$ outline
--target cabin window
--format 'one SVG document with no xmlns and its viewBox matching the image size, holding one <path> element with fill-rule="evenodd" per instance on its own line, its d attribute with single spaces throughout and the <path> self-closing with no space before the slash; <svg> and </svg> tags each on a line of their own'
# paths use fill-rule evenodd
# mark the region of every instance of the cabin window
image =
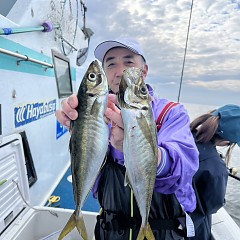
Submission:
<svg viewBox="0 0 240 240">
<path fill-rule="evenodd" d="M 27 136 L 25 131 L 21 132 L 20 131 L 21 138 L 22 136 L 23 147 L 25 159 L 25 161 L 27 172 L 29 187 L 30 187 L 37 181 L 37 177 L 35 169 L 34 164 L 31 153 L 28 141 Z"/>
<path fill-rule="evenodd" d="M 4 16 L 5 17 L 7 16 L 10 11 L 17 0 L 1 0 L 0 14 Z"/>
<path fill-rule="evenodd" d="M 66 97 L 70 96 L 73 92 L 72 86 L 72 82 L 70 66 L 70 62 L 68 58 L 61 54 L 53 50 L 52 51 L 53 62 L 55 75 L 59 98 Z"/>
</svg>

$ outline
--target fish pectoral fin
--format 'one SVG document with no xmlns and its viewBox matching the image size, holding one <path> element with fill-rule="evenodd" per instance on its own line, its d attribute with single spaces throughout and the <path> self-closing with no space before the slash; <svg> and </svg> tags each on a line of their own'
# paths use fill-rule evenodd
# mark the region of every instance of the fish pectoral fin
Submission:
<svg viewBox="0 0 240 240">
<path fill-rule="evenodd" d="M 75 213 L 75 211 L 71 216 L 67 223 L 63 229 L 58 239 L 59 240 L 61 240 L 68 234 L 76 227 L 84 240 L 88 240 L 88 237 L 87 232 L 83 218 L 83 217 L 82 213 L 80 217 L 77 217 Z"/>
<path fill-rule="evenodd" d="M 97 97 L 93 103 L 90 113 L 91 115 L 95 116 L 99 116 L 100 108 L 101 110 L 102 103 L 99 102 L 98 99 Z"/>
<path fill-rule="evenodd" d="M 145 227 L 141 226 L 139 233 L 137 237 L 137 240 L 144 240 L 146 238 L 148 240 L 155 240 L 155 238 L 153 234 L 152 230 L 149 223 L 147 223 L 147 227 Z"/>
</svg>

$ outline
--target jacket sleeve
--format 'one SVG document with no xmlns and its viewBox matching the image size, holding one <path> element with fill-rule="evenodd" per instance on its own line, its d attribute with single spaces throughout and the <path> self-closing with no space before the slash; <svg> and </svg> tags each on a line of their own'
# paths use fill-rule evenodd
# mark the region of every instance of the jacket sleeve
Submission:
<svg viewBox="0 0 240 240">
<path fill-rule="evenodd" d="M 196 206 L 190 207 L 191 204 L 196 202 L 194 191 L 192 185 L 192 179 L 198 168 L 199 164 L 198 151 L 194 141 L 194 139 L 190 130 L 190 119 L 186 110 L 183 105 L 179 104 L 170 110 L 167 114 L 160 130 L 158 133 L 158 146 L 162 148 L 166 151 L 168 161 L 170 161 L 171 165 L 169 171 L 166 175 L 161 177 L 157 176 L 155 184 L 155 190 L 161 193 L 166 194 L 170 194 L 175 193 L 180 203 L 186 206 L 191 212 Z M 158 104 L 154 106 L 155 118 L 157 118 L 161 111 L 162 107 L 157 110 L 158 106 L 164 105 L 159 101 Z"/>
</svg>

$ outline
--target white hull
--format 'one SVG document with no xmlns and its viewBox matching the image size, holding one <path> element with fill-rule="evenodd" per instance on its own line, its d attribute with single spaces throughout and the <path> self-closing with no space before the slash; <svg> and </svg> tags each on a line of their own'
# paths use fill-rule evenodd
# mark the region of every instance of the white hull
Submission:
<svg viewBox="0 0 240 240">
<path fill-rule="evenodd" d="M 227 212 L 224 208 L 220 208 L 217 213 L 213 215 L 212 224 L 212 236 L 214 240 L 238 240 L 240 237 L 240 228 Z"/>
<path fill-rule="evenodd" d="M 7 233 L 0 236 L 1 240 L 5 239 L 12 240 L 57 240 L 59 235 L 61 231 L 72 214 L 73 210 L 42 207 L 39 207 L 38 210 L 29 210 L 27 214 L 23 214 L 19 216 L 18 220 L 9 228 Z M 94 229 L 96 218 L 97 213 L 89 212 L 84 212 L 83 210 L 85 224 L 87 229 L 89 240 L 94 239 Z M 63 239 L 69 240 L 82 239 L 79 234 L 76 228 Z M 58 214 L 58 217 L 53 216 L 48 210 Z"/>
<path fill-rule="evenodd" d="M 78 50 L 88 47 L 88 41 L 82 31 L 83 20 L 79 18 L 76 26 L 76 16 L 82 16 L 81 12 L 76 13 L 76 9 L 81 10 L 80 6 L 76 7 L 76 3 L 81 1 L 39 0 L 18 0 L 9 9 L 2 2 L 0 12 L 0 30 L 6 30 L 22 28 L 23 33 L 0 35 L 0 153 L 0 184 L 7 179 L 7 183 L 0 186 L 0 240 L 22 240 L 57 239 L 57 236 L 71 215 L 72 210 L 47 208 L 43 207 L 49 197 L 70 165 L 70 159 L 68 150 L 69 134 L 56 122 L 55 110 L 60 108 L 61 102 L 64 97 L 59 96 L 53 67 L 48 67 L 29 60 L 33 59 L 53 66 L 52 49 L 62 54 L 67 53 L 71 66 L 73 92 L 75 92 L 83 73 L 76 63 Z M 19 181 L 20 188 L 24 195 L 26 201 L 33 206 L 37 206 L 39 211 L 31 209 L 21 200 L 19 192 L 7 173 L 5 167 L 8 158 L 12 153 L 17 163 L 19 155 L 14 156 L 15 150 L 5 154 L 4 145 L 8 143 L 9 136 L 25 131 L 27 138 L 37 177 L 37 181 L 29 188 L 27 179 L 23 179 L 26 175 L 25 162 L 21 162 L 21 175 L 16 177 Z M 240 229 L 225 210 L 221 209 L 213 218 L 213 236 L 214 240 L 230 239 L 235 240 L 239 239 Z M 97 213 L 84 212 L 85 220 L 90 239 L 93 239 L 94 227 Z M 32 27 L 41 27 L 45 21 L 50 21 L 55 25 L 60 24 L 61 30 L 54 30 L 47 32 L 39 31 L 23 32 Z M 34 107 L 41 104 L 49 107 L 47 114 L 37 114 L 40 108 Z M 11 197 L 5 197 L 9 189 L 9 196 L 14 192 L 18 198 L 17 202 L 11 201 Z M 69 235 L 69 239 L 79 239 L 79 233 L 75 230 Z M 23 56 L 26 60 L 6 54 L 6 52 L 17 53 Z M 56 212 L 59 217 L 52 216 L 47 209 Z M 14 135 L 17 143 L 21 137 Z M 26 161 L 22 152 L 21 160 Z M 5 1 L 11 5 L 12 1 Z M 16 168 L 16 175 L 20 170 Z M 6 179 L 1 179 L 6 174 Z M 5 6 L 5 15 L 3 14 Z"/>
<path fill-rule="evenodd" d="M 75 92 L 83 73 L 76 64 L 78 50 L 88 46 L 88 42 L 81 29 L 83 22 L 81 10 L 80 1 L 38 0 L 40 1 L 28 0 L 18 0 L 11 7 L 6 15 L 1 15 L 13 1 L 9 1 L 9 4 L 1 3 L 0 18 L 0 87 L 0 138 L 15 133 L 25 132 L 27 137 L 37 177 L 37 181 L 30 187 L 30 200 L 32 205 L 44 205 L 49 197 L 68 168 L 70 163 L 70 159 L 68 150 L 69 134 L 57 121 L 55 115 L 55 110 L 61 108 L 61 102 L 64 97 L 59 96 L 52 55 L 52 49 L 65 57 L 65 52 L 70 62 L 72 81 L 72 90 Z M 37 31 L 27 32 L 31 27 L 40 28 L 45 22 L 51 22 L 52 27 L 60 25 L 60 29 L 53 29 L 49 32 Z M 39 113 L 37 105 L 49 105 L 52 104 L 51 109 L 49 107 L 46 114 Z M 45 63 L 54 67 L 48 67 L 35 62 L 30 61 L 31 59 Z M 26 57 L 26 60 L 10 55 L 15 53 Z M 23 33 L 13 33 L 20 28 Z M 4 35 L 3 28 L 5 32 L 12 32 L 12 34 Z M 61 41 L 64 37 L 65 42 Z M 76 26 L 77 15 L 78 21 Z M 6 52 L 10 52 L 9 56 Z"/>
<path fill-rule="evenodd" d="M 62 229 L 65 225 L 74 210 L 41 207 L 37 210 L 31 210 L 26 214 L 22 216 L 20 215 L 18 221 L 9 229 L 8 234 L 4 235 L 0 239 L 17 240 L 45 240 L 49 239 L 53 240 L 57 239 Z M 223 207 L 217 213 L 213 215 L 212 236 L 213 240 L 239 240 L 240 232 L 239 228 L 229 215 Z M 86 225 L 89 238 L 90 239 L 94 240 L 94 229 L 96 221 L 96 217 L 98 213 L 92 212 L 83 211 L 84 219 Z M 65 238 L 69 240 L 77 239 L 81 239 L 81 238 L 76 228 Z M 58 217 L 55 217 L 46 210 L 50 210 L 58 214 Z"/>
</svg>

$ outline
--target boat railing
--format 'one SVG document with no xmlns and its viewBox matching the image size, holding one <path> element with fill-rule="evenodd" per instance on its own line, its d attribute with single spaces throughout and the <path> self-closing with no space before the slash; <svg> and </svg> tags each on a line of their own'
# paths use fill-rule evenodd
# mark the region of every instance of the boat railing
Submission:
<svg viewBox="0 0 240 240">
<path fill-rule="evenodd" d="M 23 60 L 17 60 L 17 64 L 20 64 L 21 61 L 29 61 L 34 63 L 39 64 L 48 68 L 52 68 L 54 67 L 53 64 L 42 61 L 32 58 L 27 55 L 23 55 L 16 52 L 13 52 L 6 49 L 0 48 L 0 53 L 1 53 L 11 56 L 12 56 Z"/>
</svg>

